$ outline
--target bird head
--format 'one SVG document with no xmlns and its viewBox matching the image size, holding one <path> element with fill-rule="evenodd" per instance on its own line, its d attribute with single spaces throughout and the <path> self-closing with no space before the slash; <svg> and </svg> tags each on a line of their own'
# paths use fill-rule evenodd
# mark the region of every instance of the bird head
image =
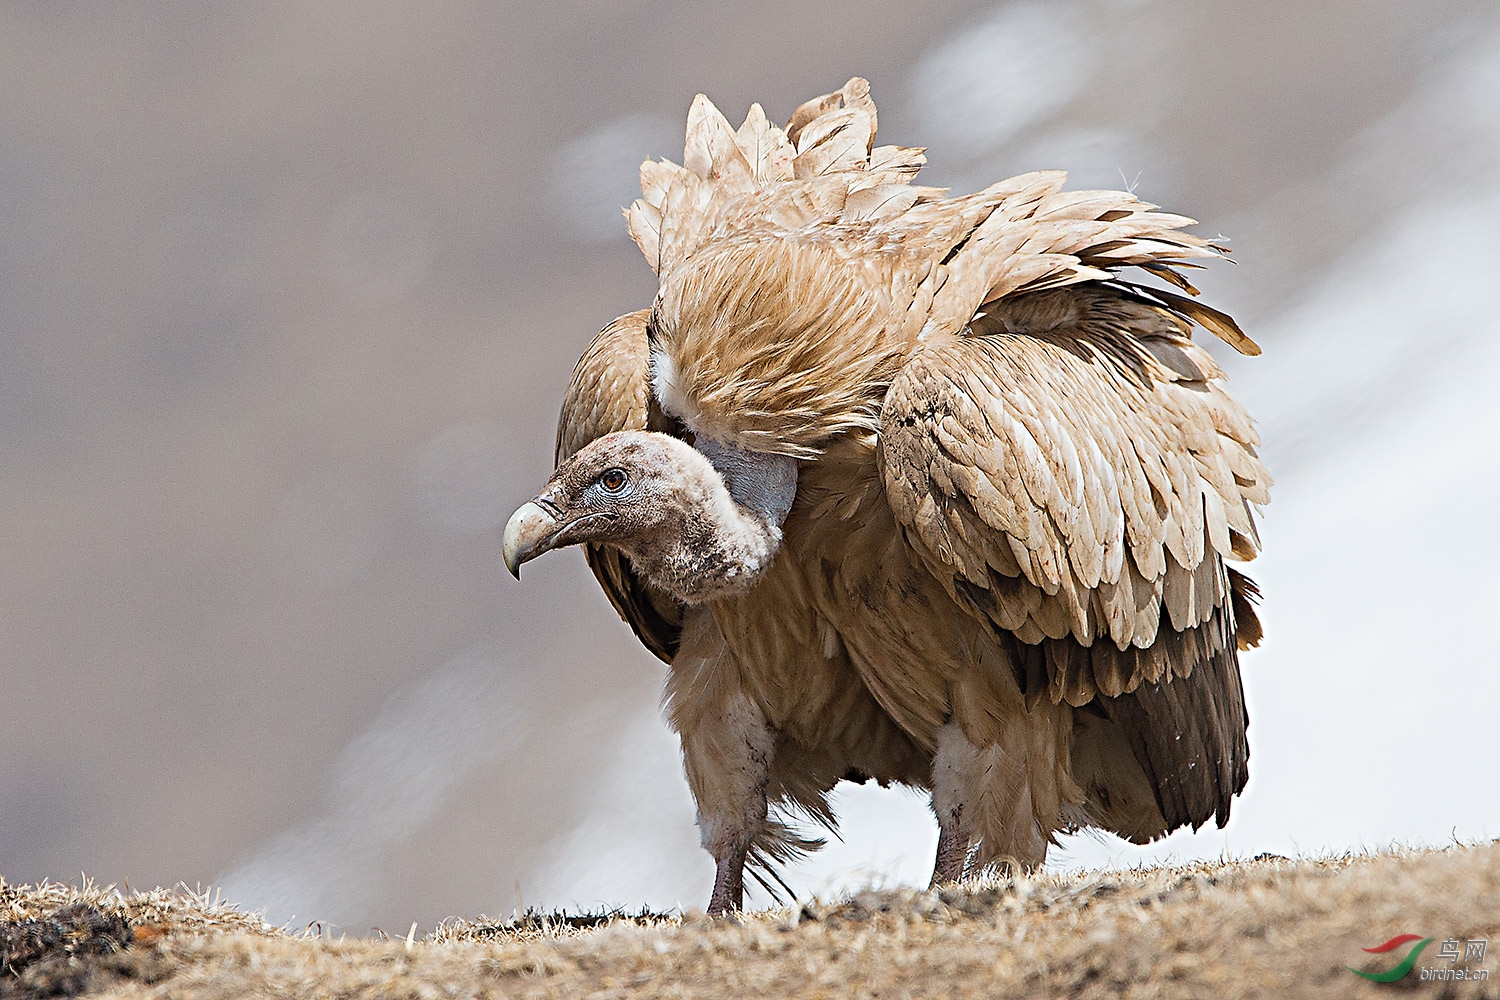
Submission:
<svg viewBox="0 0 1500 1000">
<path fill-rule="evenodd" d="M 655 585 L 692 605 L 746 591 L 772 559 L 782 539 L 777 519 L 737 504 L 721 474 L 702 452 L 678 438 L 655 432 L 622 431 L 596 439 L 562 462 L 539 494 L 516 510 L 505 527 L 502 552 L 507 567 L 518 579 L 520 565 L 552 549 L 583 543 L 614 546 L 625 553 L 637 570 Z"/>
</svg>

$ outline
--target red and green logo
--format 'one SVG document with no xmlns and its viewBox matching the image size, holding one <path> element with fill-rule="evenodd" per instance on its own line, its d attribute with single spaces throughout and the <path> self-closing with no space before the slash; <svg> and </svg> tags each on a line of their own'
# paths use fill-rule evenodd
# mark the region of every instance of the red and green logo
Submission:
<svg viewBox="0 0 1500 1000">
<path fill-rule="evenodd" d="M 1385 972 L 1375 973 L 1364 972 L 1351 966 L 1346 966 L 1350 971 L 1370 981 L 1381 983 L 1392 983 L 1408 975 L 1413 968 L 1421 953 L 1434 939 L 1430 938 L 1421 938 L 1416 934 L 1400 934 L 1377 946 L 1361 949 L 1367 953 L 1378 954 L 1390 953 L 1410 942 L 1417 941 L 1400 963 Z"/>
</svg>

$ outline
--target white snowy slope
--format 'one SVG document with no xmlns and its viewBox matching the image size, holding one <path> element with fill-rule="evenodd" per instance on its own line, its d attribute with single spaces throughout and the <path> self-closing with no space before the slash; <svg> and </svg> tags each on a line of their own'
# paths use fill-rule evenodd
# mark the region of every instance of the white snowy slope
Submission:
<svg viewBox="0 0 1500 1000">
<path fill-rule="evenodd" d="M 389 700 L 364 731 L 348 743 L 338 760 L 323 811 L 317 816 L 272 838 L 215 881 L 229 898 L 245 901 L 277 924 L 316 919 L 338 926 L 356 926 L 368 909 L 381 869 L 393 849 L 406 841 L 455 796 L 476 768 L 496 757 L 515 754 L 525 732 L 516 706 L 520 701 L 497 660 L 473 651 L 456 657 Z"/>
</svg>

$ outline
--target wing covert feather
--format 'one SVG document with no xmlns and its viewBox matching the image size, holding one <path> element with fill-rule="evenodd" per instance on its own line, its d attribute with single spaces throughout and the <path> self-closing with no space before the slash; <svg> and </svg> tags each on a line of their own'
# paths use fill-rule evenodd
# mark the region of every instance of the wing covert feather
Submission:
<svg viewBox="0 0 1500 1000">
<path fill-rule="evenodd" d="M 1160 657 L 1134 655 L 1154 645 L 1162 628 L 1188 632 L 1234 610 L 1222 560 L 1253 555 L 1256 545 L 1248 504 L 1264 502 L 1270 477 L 1254 452 L 1258 440 L 1243 410 L 1215 382 L 1223 376 L 1208 354 L 1191 342 L 1189 326 L 1168 311 L 1117 289 L 1094 287 L 1041 292 L 992 303 L 962 336 L 939 339 L 912 356 L 888 390 L 882 414 L 881 458 L 887 497 L 915 552 L 961 604 L 1027 643 L 1049 643 L 1050 696 L 1079 706 L 1101 692 L 1114 697 L 1161 677 Z M 1190 658 L 1165 664 L 1176 675 L 1192 670 Z"/>
</svg>

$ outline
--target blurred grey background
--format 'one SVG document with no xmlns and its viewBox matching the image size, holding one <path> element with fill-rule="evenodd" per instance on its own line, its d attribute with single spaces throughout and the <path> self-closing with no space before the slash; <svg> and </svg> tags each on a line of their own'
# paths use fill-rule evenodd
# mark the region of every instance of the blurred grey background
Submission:
<svg viewBox="0 0 1500 1000">
<path fill-rule="evenodd" d="M 662 670 L 614 616 L 575 552 L 539 561 L 519 586 L 499 566 L 498 526 L 548 475 L 555 414 L 573 359 L 612 316 L 649 303 L 655 284 L 618 218 L 645 155 L 679 157 L 685 109 L 702 89 L 737 123 L 752 100 L 783 121 L 797 103 L 860 73 L 872 81 L 885 141 L 929 146 L 927 181 L 966 190 L 1033 167 L 1066 167 L 1075 186 L 1125 186 L 1228 237 L 1239 266 L 1212 268 L 1200 285 L 1267 348 L 1261 359 L 1222 358 L 1262 427 L 1277 486 L 1263 527 L 1266 645 L 1245 658 L 1253 754 L 1251 784 L 1227 830 L 1176 836 L 1146 851 L 1093 835 L 1068 839 L 1054 865 L 1124 864 L 1151 858 L 1327 851 L 1500 835 L 1493 727 L 1500 692 L 1496 510 L 1500 510 L 1500 282 L 1500 6 L 1487 0 L 935 2 L 617 3 L 7 4 L 0 9 L 0 868 L 4 878 L 212 884 L 278 920 L 331 922 L 356 933 L 528 905 L 704 905 L 711 880 L 671 741 L 656 712 Z M 935 832 L 919 795 L 851 787 L 841 797 L 846 839 L 791 875 L 800 891 L 927 878 Z"/>
</svg>

